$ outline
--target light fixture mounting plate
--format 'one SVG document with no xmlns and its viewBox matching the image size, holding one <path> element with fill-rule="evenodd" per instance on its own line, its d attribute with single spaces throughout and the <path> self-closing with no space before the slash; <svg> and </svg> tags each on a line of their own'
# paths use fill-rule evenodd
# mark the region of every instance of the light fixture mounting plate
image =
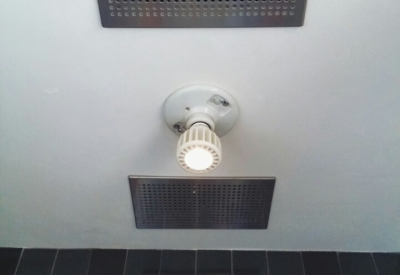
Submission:
<svg viewBox="0 0 400 275">
<path fill-rule="evenodd" d="M 183 134 L 189 126 L 194 115 L 206 115 L 212 119 L 215 125 L 211 125 L 211 129 L 220 137 L 228 133 L 234 127 L 239 115 L 239 108 L 234 98 L 229 93 L 222 89 L 214 86 L 201 84 L 197 85 L 192 85 L 181 88 L 171 94 L 164 103 L 164 115 L 166 123 L 171 130 L 178 135 Z"/>
</svg>

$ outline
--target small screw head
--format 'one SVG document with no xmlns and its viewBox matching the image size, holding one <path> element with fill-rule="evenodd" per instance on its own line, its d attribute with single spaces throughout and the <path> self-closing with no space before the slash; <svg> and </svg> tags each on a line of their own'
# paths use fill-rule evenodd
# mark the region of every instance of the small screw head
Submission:
<svg viewBox="0 0 400 275">
<path fill-rule="evenodd" d="M 219 100 L 222 105 L 226 107 L 227 106 L 229 106 L 229 103 L 226 99 L 222 98 Z"/>
<path fill-rule="evenodd" d="M 183 131 L 183 130 L 180 125 L 176 124 L 173 126 L 174 129 L 180 133 L 184 132 Z"/>
</svg>

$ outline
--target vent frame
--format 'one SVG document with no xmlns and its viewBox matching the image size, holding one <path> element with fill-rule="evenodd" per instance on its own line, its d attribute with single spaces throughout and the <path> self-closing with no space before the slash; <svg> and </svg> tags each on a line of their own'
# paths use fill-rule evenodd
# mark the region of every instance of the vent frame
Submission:
<svg viewBox="0 0 400 275">
<path fill-rule="evenodd" d="M 304 20 L 307 0 L 98 0 L 102 24 L 106 28 L 210 28 L 241 27 L 299 27 L 304 24 Z"/>
<path fill-rule="evenodd" d="M 276 178 L 186 178 L 142 177 L 130 176 L 129 180 L 136 225 L 137 229 L 267 229 Z"/>
</svg>

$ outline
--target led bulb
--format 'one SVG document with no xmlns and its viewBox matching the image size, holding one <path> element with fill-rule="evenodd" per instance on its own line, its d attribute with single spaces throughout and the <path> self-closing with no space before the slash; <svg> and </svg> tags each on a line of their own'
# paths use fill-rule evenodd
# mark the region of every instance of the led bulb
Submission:
<svg viewBox="0 0 400 275">
<path fill-rule="evenodd" d="M 213 158 L 212 153 L 202 148 L 195 148 L 186 153 L 184 160 L 187 166 L 192 169 L 199 171 L 204 170 L 208 168 L 212 165 L 213 161 Z"/>
<path fill-rule="evenodd" d="M 181 136 L 178 142 L 177 155 L 178 161 L 182 168 L 193 173 L 205 173 L 214 170 L 219 164 L 222 158 L 220 141 L 217 135 L 212 131 L 209 128 L 206 124 L 202 123 L 195 124 Z"/>
</svg>

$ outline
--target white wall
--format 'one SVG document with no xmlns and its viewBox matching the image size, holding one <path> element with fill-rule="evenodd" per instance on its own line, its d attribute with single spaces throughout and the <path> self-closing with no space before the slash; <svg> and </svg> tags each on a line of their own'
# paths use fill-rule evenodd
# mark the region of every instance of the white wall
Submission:
<svg viewBox="0 0 400 275">
<path fill-rule="evenodd" d="M 304 28 L 219 29 L 105 29 L 101 27 L 96 0 L 0 1 L 0 246 L 35 247 L 95 247 L 180 249 L 189 248 L 372 251 L 400 251 L 400 2 L 396 0 L 377 1 L 309 0 Z M 224 160 L 221 166 L 208 176 L 276 176 L 277 180 L 269 227 L 267 231 L 161 230 L 135 230 L 127 175 L 191 176 L 178 167 L 173 157 L 177 138 L 163 123 L 161 113 L 162 102 L 175 89 L 191 83 L 205 83 L 219 86 L 231 92 L 240 104 L 241 118 L 234 130 L 223 139 Z"/>
</svg>

